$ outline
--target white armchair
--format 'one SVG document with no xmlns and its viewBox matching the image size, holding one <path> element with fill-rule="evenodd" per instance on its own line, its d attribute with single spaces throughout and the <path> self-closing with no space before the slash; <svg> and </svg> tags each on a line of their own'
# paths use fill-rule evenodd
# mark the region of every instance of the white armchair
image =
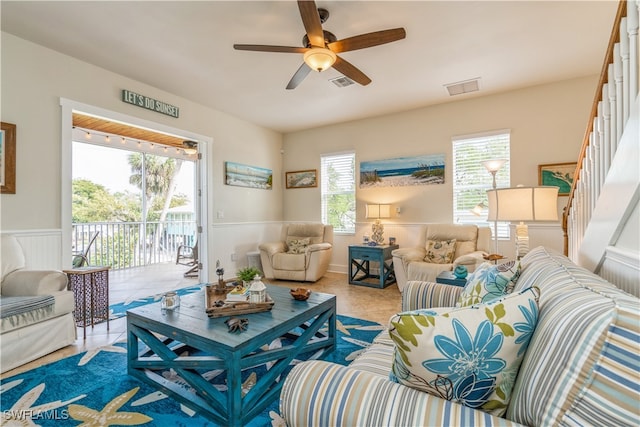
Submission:
<svg viewBox="0 0 640 427">
<path fill-rule="evenodd" d="M 3 313 L 0 325 L 0 369 L 4 372 L 31 361 L 75 342 L 76 338 L 76 325 L 73 317 L 74 303 L 74 295 L 72 291 L 67 290 L 67 275 L 58 270 L 33 270 L 28 268 L 24 252 L 17 239 L 10 235 L 1 235 L 1 246 L 0 309 Z"/>
<path fill-rule="evenodd" d="M 485 260 L 483 256 L 489 253 L 491 242 L 491 230 L 487 227 L 478 227 L 474 225 L 439 224 L 427 224 L 420 230 L 420 241 L 418 247 L 396 249 L 392 253 L 394 267 L 398 288 L 402 292 L 407 282 L 413 280 L 435 282 L 436 278 L 441 272 L 453 270 L 457 265 L 464 265 L 470 273 Z M 433 242 L 447 241 L 455 239 L 455 252 L 450 262 L 435 263 L 427 258 L 429 240 Z"/>
<path fill-rule="evenodd" d="M 284 280 L 315 282 L 326 273 L 332 256 L 333 226 L 319 223 L 296 223 L 283 225 L 279 242 L 263 243 L 259 245 L 260 255 L 263 271 L 266 278 L 272 278 Z"/>
</svg>

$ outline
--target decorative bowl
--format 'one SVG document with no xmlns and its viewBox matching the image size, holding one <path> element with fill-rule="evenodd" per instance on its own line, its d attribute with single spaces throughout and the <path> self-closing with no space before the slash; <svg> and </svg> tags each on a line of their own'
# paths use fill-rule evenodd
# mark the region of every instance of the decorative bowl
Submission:
<svg viewBox="0 0 640 427">
<path fill-rule="evenodd" d="M 295 289 L 291 289 L 290 292 L 293 298 L 300 301 L 303 301 L 308 299 L 311 293 L 311 290 L 304 288 L 299 288 Z"/>
</svg>

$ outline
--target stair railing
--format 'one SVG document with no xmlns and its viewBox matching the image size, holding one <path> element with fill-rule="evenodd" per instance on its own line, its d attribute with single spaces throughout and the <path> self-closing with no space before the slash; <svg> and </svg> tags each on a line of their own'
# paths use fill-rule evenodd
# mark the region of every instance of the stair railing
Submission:
<svg viewBox="0 0 640 427">
<path fill-rule="evenodd" d="M 638 20 L 640 0 L 620 0 L 618 7 L 588 124 L 574 174 L 574 179 L 566 206 L 563 212 L 562 226 L 564 234 L 564 253 L 573 260 L 577 259 L 580 245 L 613 159 L 625 125 L 629 117 L 630 105 L 637 97 L 639 83 Z"/>
</svg>

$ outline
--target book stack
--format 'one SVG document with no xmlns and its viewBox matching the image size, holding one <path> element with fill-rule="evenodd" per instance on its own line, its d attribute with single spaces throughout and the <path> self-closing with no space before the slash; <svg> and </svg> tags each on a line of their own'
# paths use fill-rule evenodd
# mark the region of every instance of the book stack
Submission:
<svg viewBox="0 0 640 427">
<path fill-rule="evenodd" d="M 227 294 L 226 299 L 227 301 L 238 302 L 244 302 L 249 300 L 249 288 L 241 285 L 237 286 Z"/>
</svg>

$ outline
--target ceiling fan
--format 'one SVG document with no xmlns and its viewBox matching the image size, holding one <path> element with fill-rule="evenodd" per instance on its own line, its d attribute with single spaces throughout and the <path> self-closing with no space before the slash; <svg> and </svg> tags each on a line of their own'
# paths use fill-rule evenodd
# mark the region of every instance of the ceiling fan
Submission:
<svg viewBox="0 0 640 427">
<path fill-rule="evenodd" d="M 234 44 L 235 50 L 288 53 L 304 53 L 304 62 L 289 81 L 286 89 L 294 89 L 300 84 L 312 69 L 321 72 L 332 67 L 350 79 L 362 85 L 367 85 L 372 81 L 362 71 L 337 55 L 339 53 L 385 44 L 405 38 L 406 34 L 404 28 L 398 28 L 367 33 L 339 40 L 329 31 L 323 30 L 322 25 L 329 18 L 329 13 L 326 9 L 318 8 L 313 0 L 297 0 L 298 5 L 306 33 L 303 39 L 303 47 L 278 46 L 247 44 Z"/>
</svg>

